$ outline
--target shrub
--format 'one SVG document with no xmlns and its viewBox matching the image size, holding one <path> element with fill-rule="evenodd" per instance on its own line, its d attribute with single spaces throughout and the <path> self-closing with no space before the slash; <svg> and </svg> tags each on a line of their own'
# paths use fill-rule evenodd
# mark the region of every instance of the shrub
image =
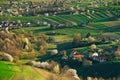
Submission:
<svg viewBox="0 0 120 80">
<path fill-rule="evenodd" d="M 45 69 L 49 68 L 49 63 L 47 62 L 41 62 L 40 66 L 41 65 L 40 67 Z"/>
<path fill-rule="evenodd" d="M 62 68 L 61 73 L 65 74 L 63 73 L 67 73 L 65 72 L 70 68 L 66 65 Z"/>
<path fill-rule="evenodd" d="M 21 52 L 19 55 L 20 59 L 34 59 L 37 55 L 37 53 L 33 52 Z"/>
<path fill-rule="evenodd" d="M 87 33 L 86 35 L 86 39 L 87 38 L 91 36 L 91 33 Z"/>
<path fill-rule="evenodd" d="M 119 45 L 115 54 L 117 59 L 120 59 L 120 47 Z"/>
<path fill-rule="evenodd" d="M 95 38 L 90 36 L 88 38 L 89 43 L 90 42 L 94 42 L 95 40 Z"/>
<path fill-rule="evenodd" d="M 48 45 L 46 41 L 42 39 L 41 40 L 39 39 L 36 43 L 36 47 L 38 51 L 42 54 L 45 54 L 48 47 Z"/>
<path fill-rule="evenodd" d="M 68 52 L 64 50 L 60 52 L 62 55 L 63 56 L 62 59 L 68 59 L 67 53 Z"/>
<path fill-rule="evenodd" d="M 40 36 L 43 40 L 47 42 L 49 38 L 47 35 L 43 34 L 40 35 Z"/>
<path fill-rule="evenodd" d="M 68 69 L 66 72 L 67 76 L 76 76 L 77 75 L 77 71 L 74 69 Z"/>
<path fill-rule="evenodd" d="M 2 52 L 0 52 L 0 60 L 2 60 L 2 56 L 5 54 Z"/>
<path fill-rule="evenodd" d="M 64 80 L 62 78 L 54 75 L 49 75 L 47 79 L 45 80 Z"/>
<path fill-rule="evenodd" d="M 36 62 L 34 61 L 30 61 L 26 64 L 33 66 L 34 66 Z"/>
<path fill-rule="evenodd" d="M 53 61 L 51 61 L 49 67 L 50 70 L 53 71 L 53 69 L 57 64 L 57 62 Z"/>
<path fill-rule="evenodd" d="M 49 63 L 47 62 L 39 62 L 33 61 L 29 61 L 28 64 L 32 66 L 45 69 L 49 69 Z"/>
<path fill-rule="evenodd" d="M 15 56 L 13 60 L 14 63 L 17 63 L 19 61 L 19 57 L 17 56 Z"/>
<path fill-rule="evenodd" d="M 75 45 L 79 45 L 80 44 L 81 38 L 80 34 L 75 34 L 73 37 L 73 42 Z"/>
<path fill-rule="evenodd" d="M 34 65 L 34 67 L 36 67 L 40 68 L 41 66 L 41 62 L 35 62 Z"/>
<path fill-rule="evenodd" d="M 15 56 L 19 56 L 19 50 L 18 50 L 10 49 L 12 50 L 8 50 L 4 51 L 6 52 L 13 56 L 14 57 Z"/>
<path fill-rule="evenodd" d="M 98 47 L 94 44 L 93 43 L 90 47 L 91 50 L 93 50 L 97 48 Z"/>
<path fill-rule="evenodd" d="M 77 74 L 77 71 L 74 69 L 69 69 L 66 71 L 66 75 L 72 79 L 73 80 L 80 80 L 80 79 Z"/>
<path fill-rule="evenodd" d="M 53 68 L 53 72 L 57 74 L 61 73 L 60 72 L 60 68 L 58 64 Z"/>
<path fill-rule="evenodd" d="M 1 38 L 0 41 L 0 51 L 3 51 L 4 44 L 5 44 L 3 40 Z"/>
<path fill-rule="evenodd" d="M 8 38 L 9 39 L 13 39 L 14 35 L 15 34 L 11 33 L 0 32 L 0 38 L 3 39 Z"/>
<path fill-rule="evenodd" d="M 93 80 L 92 77 L 87 77 L 87 80 Z"/>
<path fill-rule="evenodd" d="M 51 54 L 57 54 L 59 52 L 57 51 L 59 50 L 55 49 L 51 51 Z"/>
<path fill-rule="evenodd" d="M 13 58 L 10 54 L 4 53 L 4 54 L 2 58 L 3 60 L 13 62 Z"/>
<path fill-rule="evenodd" d="M 84 59 L 83 61 L 82 59 L 83 63 L 82 61 L 83 65 L 84 66 L 91 66 L 92 65 L 92 61 Z"/>
</svg>

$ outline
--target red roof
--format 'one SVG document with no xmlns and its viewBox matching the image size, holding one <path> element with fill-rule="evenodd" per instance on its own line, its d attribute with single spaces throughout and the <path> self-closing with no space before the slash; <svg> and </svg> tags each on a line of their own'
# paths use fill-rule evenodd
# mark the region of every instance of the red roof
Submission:
<svg viewBox="0 0 120 80">
<path fill-rule="evenodd" d="M 84 56 L 85 55 L 78 54 L 74 54 L 73 57 L 76 58 L 83 58 Z"/>
</svg>

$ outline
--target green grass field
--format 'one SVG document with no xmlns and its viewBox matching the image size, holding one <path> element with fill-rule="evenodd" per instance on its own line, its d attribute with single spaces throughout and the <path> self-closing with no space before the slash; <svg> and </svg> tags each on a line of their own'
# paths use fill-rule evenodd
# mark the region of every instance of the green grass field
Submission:
<svg viewBox="0 0 120 80">
<path fill-rule="evenodd" d="M 24 65 L 23 66 L 15 64 L 10 62 L 0 61 L 0 80 L 41 80 L 39 79 L 44 80 L 52 73 L 50 73 L 44 70 L 35 68 L 33 67 L 28 66 Z M 22 70 L 23 68 L 23 72 Z M 44 75 L 45 74 L 47 75 Z"/>
<path fill-rule="evenodd" d="M 7 66 L 4 62 L 0 62 L 0 80 L 6 80 L 12 76 L 13 75 L 13 71 L 11 70 L 9 66 Z"/>
<path fill-rule="evenodd" d="M 48 71 L 48 70 L 37 68 L 31 66 L 25 65 L 22 66 L 22 69 L 20 65 L 13 63 L 4 61 L 0 61 L 0 80 L 51 80 L 53 78 L 65 80 L 69 80 L 67 77 L 63 76 L 59 76 L 54 73 Z M 23 68 L 23 72 L 22 70 Z"/>
</svg>

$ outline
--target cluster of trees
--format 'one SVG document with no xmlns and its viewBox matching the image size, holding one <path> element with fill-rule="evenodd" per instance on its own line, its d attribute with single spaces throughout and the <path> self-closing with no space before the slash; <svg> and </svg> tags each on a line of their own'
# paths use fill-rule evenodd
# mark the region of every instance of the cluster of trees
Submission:
<svg viewBox="0 0 120 80">
<path fill-rule="evenodd" d="M 101 40 L 99 40 L 96 38 L 93 37 L 93 35 L 92 37 L 90 33 L 87 33 L 85 37 L 83 37 L 79 34 L 77 34 L 73 35 L 73 38 L 72 45 L 76 47 L 81 46 L 88 46 L 94 43 L 99 44 L 99 42 L 102 42 L 102 38 Z"/>
<path fill-rule="evenodd" d="M 51 72 L 58 74 L 60 74 L 60 67 L 58 63 L 54 61 L 49 62 L 45 61 L 46 62 L 35 61 L 32 61 L 28 62 L 29 65 L 39 68 L 45 69 L 50 71 Z"/>
<path fill-rule="evenodd" d="M 70 80 L 80 80 L 80 79 L 77 74 L 77 71 L 74 69 L 72 69 L 67 66 L 64 66 L 62 69 L 60 66 L 57 62 L 53 61 L 48 62 L 46 61 L 47 62 L 34 61 L 30 61 L 28 64 L 35 67 L 45 69 L 56 74 L 62 76 L 60 77 L 58 77 L 57 80 L 61 80 L 62 78 L 62 77 L 66 77 Z M 49 80 L 56 80 L 56 77 L 52 75 L 50 77 L 49 75 Z"/>
<path fill-rule="evenodd" d="M 40 37 L 37 37 L 30 32 L 31 33 L 27 33 L 24 31 L 20 32 L 16 32 L 16 33 L 9 32 L 11 33 L 1 32 L 0 33 L 0 52 L 4 52 L 9 54 L 13 56 L 13 57 L 17 57 L 21 59 L 24 58 L 34 58 L 39 55 L 47 53 L 46 52 L 48 47 L 47 40 L 48 39 L 46 35 L 45 34 L 41 34 Z"/>
</svg>

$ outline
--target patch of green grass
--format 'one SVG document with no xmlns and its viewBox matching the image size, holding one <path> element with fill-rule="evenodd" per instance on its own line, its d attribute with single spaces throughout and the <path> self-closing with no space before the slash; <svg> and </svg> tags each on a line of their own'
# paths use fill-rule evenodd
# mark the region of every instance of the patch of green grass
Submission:
<svg viewBox="0 0 120 80">
<path fill-rule="evenodd" d="M 53 30 L 49 28 L 51 27 L 47 26 L 42 26 L 38 27 L 31 27 L 16 29 L 14 29 L 13 32 L 17 32 L 18 30 L 18 32 L 23 30 L 27 32 L 31 32 L 30 31 L 36 34 L 45 33 L 49 32 L 53 32 L 53 31 L 57 33 L 68 35 L 71 35 L 79 33 L 83 35 L 89 33 L 87 32 L 92 32 L 93 34 L 98 32 L 100 30 L 97 30 L 95 31 L 86 27 L 77 26 L 75 27 L 68 27 L 63 29 L 59 29 Z"/>
<path fill-rule="evenodd" d="M 19 80 L 17 79 L 24 80 L 32 80 L 30 79 L 34 80 L 38 80 L 44 77 L 43 74 L 38 73 L 37 69 L 34 68 L 29 66 L 23 65 L 19 65 L 14 63 L 2 61 L 0 61 L 0 80 Z"/>
<path fill-rule="evenodd" d="M 109 27 L 99 22 L 96 23 L 95 23 L 91 26 L 94 26 L 94 29 L 105 30 Z"/>
<path fill-rule="evenodd" d="M 120 35 L 120 32 L 116 32 L 116 33 Z"/>
<path fill-rule="evenodd" d="M 2 61 L 0 61 L 0 80 L 6 80 L 12 76 L 13 74 L 13 72 L 11 68 L 10 69 L 8 65 L 7 65 Z"/>
<path fill-rule="evenodd" d="M 50 31 L 49 29 L 51 29 L 47 26 L 42 26 L 38 27 L 27 27 L 16 29 L 11 30 L 14 32 L 22 32 L 20 31 L 32 32 L 36 34 L 39 33 L 44 33 Z"/>
<path fill-rule="evenodd" d="M 120 25 L 120 21 L 110 21 L 106 22 L 102 22 L 100 23 L 106 25 L 104 26 L 112 27 Z"/>
</svg>

